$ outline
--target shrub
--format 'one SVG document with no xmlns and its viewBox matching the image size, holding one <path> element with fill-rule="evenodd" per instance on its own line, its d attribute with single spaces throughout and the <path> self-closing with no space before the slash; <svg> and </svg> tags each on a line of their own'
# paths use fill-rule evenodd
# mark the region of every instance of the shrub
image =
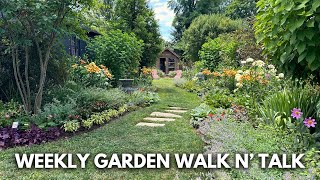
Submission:
<svg viewBox="0 0 320 180">
<path fill-rule="evenodd" d="M 219 65 L 224 67 L 229 66 L 235 66 L 239 65 L 236 61 L 236 52 L 238 45 L 238 43 L 236 39 L 234 34 L 230 33 L 226 34 L 223 34 L 218 37 L 203 44 L 201 49 L 199 53 L 200 60 L 204 62 L 205 67 L 212 71 Z"/>
<path fill-rule="evenodd" d="M 212 39 L 217 38 L 219 34 L 231 32 L 237 30 L 241 25 L 241 20 L 232 20 L 226 16 L 220 15 L 201 15 L 195 19 L 187 30 L 183 34 L 181 42 L 182 46 L 182 50 L 184 50 L 185 56 L 188 59 L 195 61 L 199 60 L 198 53 L 202 46 L 208 39 Z"/>
<path fill-rule="evenodd" d="M 320 2 L 317 0 L 291 1 L 265 0 L 261 0 L 257 3 L 258 7 L 258 11 L 257 20 L 255 24 L 256 33 L 258 41 L 263 43 L 265 51 L 264 51 L 273 61 L 281 66 L 287 73 L 291 73 L 293 76 L 300 77 L 307 77 L 310 73 L 319 78 L 319 74 L 318 71 L 320 67 L 320 53 L 319 49 L 320 43 L 319 28 L 320 20 Z"/>
<path fill-rule="evenodd" d="M 89 43 L 87 47 L 89 51 L 95 59 L 97 63 L 102 64 L 110 69 L 116 80 L 130 76 L 131 73 L 138 70 L 139 64 L 142 54 L 142 50 L 143 42 L 137 39 L 134 34 L 123 33 L 119 30 L 111 30 L 106 32 L 107 33 L 97 37 Z"/>
<path fill-rule="evenodd" d="M 161 70 L 157 69 L 157 73 L 160 78 L 164 77 L 165 75 L 165 73 Z"/>
</svg>

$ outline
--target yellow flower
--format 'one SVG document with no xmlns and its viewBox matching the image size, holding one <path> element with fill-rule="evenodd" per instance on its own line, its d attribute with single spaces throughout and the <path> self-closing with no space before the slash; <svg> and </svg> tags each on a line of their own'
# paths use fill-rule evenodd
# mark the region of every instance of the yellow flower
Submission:
<svg viewBox="0 0 320 180">
<path fill-rule="evenodd" d="M 210 70 L 206 69 L 205 68 L 202 72 L 203 75 L 210 75 L 211 74 Z"/>
<path fill-rule="evenodd" d="M 91 64 L 85 66 L 85 67 L 87 70 L 87 72 L 92 73 L 98 73 L 102 70 L 97 66 L 96 65 L 94 62 L 89 63 Z"/>
<path fill-rule="evenodd" d="M 142 73 L 142 74 L 147 75 L 148 75 L 152 73 L 152 69 L 150 68 L 146 68 L 145 66 L 141 69 Z"/>
<path fill-rule="evenodd" d="M 219 77 L 221 75 L 217 72 L 213 72 L 212 75 L 216 77 Z"/>
<path fill-rule="evenodd" d="M 72 67 L 74 69 L 76 69 L 78 66 L 78 64 L 73 64 Z"/>
<path fill-rule="evenodd" d="M 229 77 L 232 77 L 236 75 L 238 73 L 234 70 L 229 70 L 225 69 L 224 72 L 225 75 Z"/>
</svg>

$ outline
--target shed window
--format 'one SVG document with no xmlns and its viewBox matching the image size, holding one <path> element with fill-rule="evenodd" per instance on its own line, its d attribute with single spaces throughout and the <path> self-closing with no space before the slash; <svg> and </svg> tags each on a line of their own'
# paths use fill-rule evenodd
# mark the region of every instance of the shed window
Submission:
<svg viewBox="0 0 320 180">
<path fill-rule="evenodd" d="M 80 42 L 79 41 L 76 37 L 72 37 L 71 39 L 70 37 L 70 55 L 77 56 L 79 55 L 79 46 Z"/>
</svg>

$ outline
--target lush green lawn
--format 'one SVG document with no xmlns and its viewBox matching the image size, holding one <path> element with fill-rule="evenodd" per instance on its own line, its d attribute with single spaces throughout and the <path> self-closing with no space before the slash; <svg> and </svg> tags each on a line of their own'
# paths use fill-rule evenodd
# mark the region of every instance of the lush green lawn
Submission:
<svg viewBox="0 0 320 180">
<path fill-rule="evenodd" d="M 200 138 L 189 124 L 189 118 L 187 114 L 182 118 L 172 122 L 167 122 L 165 127 L 159 127 L 155 128 L 147 127 L 136 127 L 135 125 L 154 111 L 160 111 L 165 109 L 169 106 L 179 106 L 191 109 L 199 105 L 200 101 L 195 95 L 173 86 L 172 79 L 163 79 L 154 81 L 155 86 L 159 87 L 160 102 L 150 107 L 144 108 L 126 115 L 115 121 L 113 121 L 105 126 L 90 132 L 67 139 L 63 139 L 58 141 L 30 147 L 22 147 L 5 150 L 0 152 L 0 179 L 57 179 L 158 179 L 175 179 L 173 178 L 188 179 L 193 176 L 196 172 L 189 170 L 178 170 L 173 166 L 169 169 L 161 169 L 153 170 L 147 169 L 133 170 L 121 169 L 123 170 L 111 169 L 99 170 L 92 164 L 93 160 L 93 156 L 99 153 L 111 154 L 116 153 L 172 153 L 202 153 L 204 145 Z M 52 170 L 25 170 L 17 169 L 14 158 L 14 153 L 90 153 L 89 163 L 85 169 L 69 170 L 58 169 Z"/>
</svg>

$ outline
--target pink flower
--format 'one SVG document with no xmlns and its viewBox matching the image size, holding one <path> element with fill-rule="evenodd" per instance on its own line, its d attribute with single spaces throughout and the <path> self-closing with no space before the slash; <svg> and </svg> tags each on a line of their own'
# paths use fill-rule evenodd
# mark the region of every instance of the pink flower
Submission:
<svg viewBox="0 0 320 180">
<path fill-rule="evenodd" d="M 302 116 L 303 112 L 302 114 L 301 109 L 295 108 L 293 108 L 291 112 L 292 112 L 291 117 L 298 119 Z"/>
<path fill-rule="evenodd" d="M 315 126 L 317 123 L 314 118 L 313 120 L 312 117 L 308 117 L 310 118 L 306 118 L 304 121 L 304 125 L 309 128 L 311 127 L 315 127 Z"/>
<path fill-rule="evenodd" d="M 207 115 L 209 116 L 208 117 L 212 118 L 213 116 L 213 114 L 211 113 Z"/>
</svg>

